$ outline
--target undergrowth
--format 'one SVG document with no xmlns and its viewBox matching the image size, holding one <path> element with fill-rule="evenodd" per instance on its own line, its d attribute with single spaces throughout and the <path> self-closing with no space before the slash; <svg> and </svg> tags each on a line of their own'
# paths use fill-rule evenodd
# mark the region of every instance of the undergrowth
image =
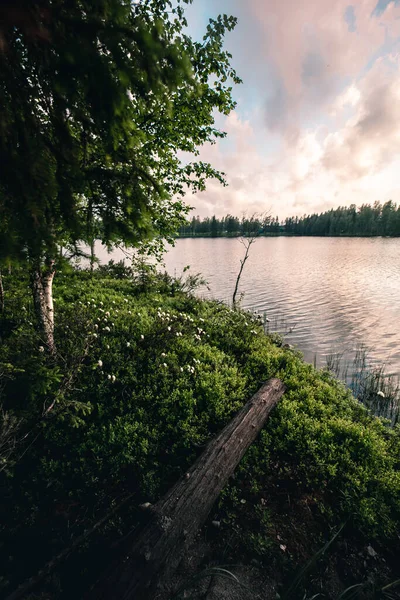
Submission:
<svg viewBox="0 0 400 600">
<path fill-rule="evenodd" d="M 126 535 L 140 518 L 139 503 L 157 501 L 201 452 L 203 447 L 270 376 L 281 377 L 288 389 L 256 442 L 252 445 L 217 504 L 212 517 L 222 523 L 218 545 L 228 548 L 227 553 L 279 566 L 284 574 L 308 559 L 346 521 L 346 539 L 362 545 L 373 543 L 388 554 L 396 552 L 400 519 L 400 426 L 391 428 L 354 399 L 346 387 L 326 371 L 317 371 L 278 339 L 264 334 L 262 323 L 249 313 L 232 310 L 221 303 L 201 301 L 182 290 L 187 283 L 155 274 L 151 269 L 138 277 L 120 265 L 112 265 L 92 273 L 67 269 L 55 279 L 56 357 L 49 356 L 37 332 L 27 282 L 20 271 L 4 277 L 6 304 L 0 323 L 0 393 L 2 406 L 0 436 L 2 500 L 0 504 L 2 591 L 10 591 L 100 519 L 127 494 L 135 498 L 123 512 L 116 515 L 79 550 L 48 584 L 51 598 L 78 597 L 105 565 L 114 541 Z"/>
</svg>

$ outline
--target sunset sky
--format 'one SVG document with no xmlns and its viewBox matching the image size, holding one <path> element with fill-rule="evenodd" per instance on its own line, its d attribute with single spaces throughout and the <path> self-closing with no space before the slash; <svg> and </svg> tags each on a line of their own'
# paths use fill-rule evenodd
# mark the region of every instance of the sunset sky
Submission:
<svg viewBox="0 0 400 600">
<path fill-rule="evenodd" d="M 194 213 L 203 216 L 217 214 L 268 211 L 281 217 L 321 211 L 338 206 L 392 200 L 399 204 L 400 164 L 400 2 L 391 0 L 341 0 L 195 0 L 188 12 L 191 34 L 200 39 L 209 18 L 221 13 L 234 14 L 239 20 L 236 30 L 227 36 L 226 47 L 233 55 L 232 63 L 244 82 L 233 91 L 238 107 L 228 118 L 218 119 L 218 124 L 228 132 L 228 137 L 217 145 L 204 147 L 200 157 L 226 172 L 229 188 L 224 188 L 213 182 L 209 183 L 207 191 L 199 195 L 187 197 L 187 201 L 196 207 Z"/>
</svg>

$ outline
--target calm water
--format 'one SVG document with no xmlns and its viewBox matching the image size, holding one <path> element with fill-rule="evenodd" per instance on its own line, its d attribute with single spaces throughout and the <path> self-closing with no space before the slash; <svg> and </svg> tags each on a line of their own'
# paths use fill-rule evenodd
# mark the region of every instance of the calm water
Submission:
<svg viewBox="0 0 400 600">
<path fill-rule="evenodd" d="M 249 258 L 245 266 L 239 291 L 244 293 L 242 307 L 266 313 L 273 329 L 285 332 L 287 341 L 300 349 L 309 362 L 316 361 L 319 366 L 325 365 L 326 355 L 336 352 L 343 353 L 345 360 L 351 359 L 357 347 L 363 344 L 368 348 L 372 360 L 377 363 L 387 363 L 389 373 L 400 374 L 400 239 L 330 238 L 278 238 L 259 238 L 251 249 Z M 230 302 L 244 249 L 237 239 L 199 239 L 180 239 L 164 258 L 168 273 L 180 275 L 185 266 L 189 264 L 193 273 L 201 272 L 209 283 L 210 290 L 199 290 L 202 296 Z"/>
</svg>

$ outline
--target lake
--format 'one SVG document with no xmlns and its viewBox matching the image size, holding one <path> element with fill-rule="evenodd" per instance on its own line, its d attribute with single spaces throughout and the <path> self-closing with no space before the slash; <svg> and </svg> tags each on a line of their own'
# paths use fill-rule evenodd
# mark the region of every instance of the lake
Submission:
<svg viewBox="0 0 400 600">
<path fill-rule="evenodd" d="M 357 348 L 363 345 L 367 347 L 372 362 L 378 364 L 386 363 L 388 373 L 400 375 L 400 239 L 372 238 L 271 237 L 258 239 L 252 247 L 241 279 L 239 291 L 243 293 L 242 307 L 266 314 L 271 329 L 286 334 L 286 341 L 301 350 L 306 360 L 324 367 L 328 354 L 341 353 L 344 361 L 351 361 Z M 178 239 L 175 247 L 170 249 L 164 260 L 166 269 L 170 274 L 179 276 L 185 266 L 190 265 L 190 273 L 201 273 L 209 283 L 209 289 L 198 290 L 201 296 L 231 302 L 236 279 L 245 250 L 238 239 L 226 238 Z M 116 252 L 112 256 L 116 261 L 123 257 Z M 108 258 L 103 252 L 99 254 L 102 262 Z"/>
</svg>

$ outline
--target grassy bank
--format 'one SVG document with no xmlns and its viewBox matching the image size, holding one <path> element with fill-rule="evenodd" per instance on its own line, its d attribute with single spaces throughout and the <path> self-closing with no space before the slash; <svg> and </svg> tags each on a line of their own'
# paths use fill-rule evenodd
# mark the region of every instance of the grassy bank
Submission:
<svg viewBox="0 0 400 600">
<path fill-rule="evenodd" d="M 57 356 L 49 356 L 37 334 L 27 281 L 19 271 L 4 277 L 5 310 L 0 322 L 0 391 L 3 410 L 1 436 L 1 589 L 5 593 L 36 571 L 129 495 L 130 500 L 78 548 L 44 585 L 47 596 L 35 595 L 31 598 L 79 598 L 111 558 L 116 542 L 132 530 L 141 517 L 140 504 L 157 500 L 195 459 L 207 443 L 268 377 L 279 376 L 287 384 L 287 392 L 255 444 L 251 447 L 209 518 L 221 524 L 217 531 L 208 529 L 217 561 L 255 563 L 284 587 L 345 522 L 329 558 L 323 559 L 292 595 L 323 589 L 327 597 L 336 597 L 350 585 L 370 580 L 377 591 L 398 576 L 396 562 L 400 516 L 400 431 L 371 415 L 338 380 L 326 371 L 317 371 L 292 350 L 283 347 L 280 338 L 264 335 L 262 325 L 248 313 L 234 311 L 219 303 L 201 301 L 182 291 L 182 282 L 144 272 L 139 278 L 118 266 L 100 269 L 95 273 L 67 271 L 57 274 L 55 285 L 56 332 Z"/>
</svg>

